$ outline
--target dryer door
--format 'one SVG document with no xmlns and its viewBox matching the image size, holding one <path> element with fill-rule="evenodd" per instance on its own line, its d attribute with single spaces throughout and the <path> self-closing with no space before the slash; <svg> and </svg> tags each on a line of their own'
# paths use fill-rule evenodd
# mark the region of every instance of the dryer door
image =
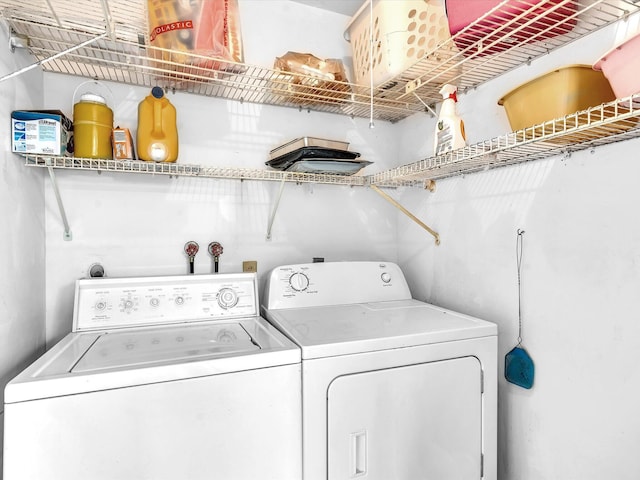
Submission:
<svg viewBox="0 0 640 480">
<path fill-rule="evenodd" d="M 481 479 L 482 473 L 482 372 L 479 360 L 473 356 L 341 376 L 330 385 L 328 395 L 328 456 L 329 480 L 344 480 L 361 477 L 367 480 L 420 480 L 424 479 L 453 480 Z"/>
</svg>

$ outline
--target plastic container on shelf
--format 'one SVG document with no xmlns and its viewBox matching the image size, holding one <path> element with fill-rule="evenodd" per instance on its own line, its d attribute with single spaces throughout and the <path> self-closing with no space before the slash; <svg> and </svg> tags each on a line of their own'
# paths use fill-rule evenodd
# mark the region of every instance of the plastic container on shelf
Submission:
<svg viewBox="0 0 640 480">
<path fill-rule="evenodd" d="M 640 30 L 639 32 L 611 50 L 604 55 L 594 64 L 593 68 L 602 72 L 608 79 L 617 98 L 623 98 L 640 92 Z M 635 100 L 634 105 L 640 106 L 640 100 Z"/>
<path fill-rule="evenodd" d="M 536 78 L 520 86 L 506 94 L 499 100 L 498 104 L 504 106 L 512 129 L 517 130 L 558 118 L 614 100 L 615 96 L 607 79 L 601 72 L 593 70 L 590 65 L 573 65 L 554 70 Z"/>
<path fill-rule="evenodd" d="M 555 70 L 539 77 L 513 90 L 503 97 L 498 103 L 504 106 L 513 131 L 524 130 L 524 139 L 546 137 L 543 141 L 558 144 L 566 144 L 577 143 L 625 132 L 637 126 L 638 117 L 612 121 L 601 127 L 593 128 L 594 123 L 610 119 L 625 110 L 624 105 L 619 105 L 622 109 L 615 105 L 602 105 L 614 101 L 616 97 L 606 77 L 599 71 L 594 70 L 588 65 L 574 65 Z M 549 136 L 559 131 L 563 132 L 562 136 Z M 601 106 L 590 113 L 589 108 Z"/>
<path fill-rule="evenodd" d="M 369 0 L 367 0 L 353 17 L 347 27 L 345 38 L 352 44 L 354 83 L 362 85 L 370 85 L 372 75 L 374 87 L 379 87 L 406 70 L 445 42 L 450 39 L 444 8 L 443 0 L 396 0 L 392 1 L 372 0 L 373 17 L 371 20 Z M 440 52 L 441 57 L 446 56 L 444 52 Z M 374 47 L 372 52 L 372 39 Z"/>
<path fill-rule="evenodd" d="M 137 149 L 138 158 L 145 161 L 166 162 L 176 162 L 178 155 L 178 138 L 176 109 L 165 96 L 162 88 L 156 86 L 152 89 L 151 94 L 146 97 L 139 103 L 138 110 Z"/>
<path fill-rule="evenodd" d="M 88 83 L 99 84 L 93 81 L 83 83 L 76 87 L 73 97 L 74 156 L 81 158 L 100 158 L 111 159 L 113 155 L 111 138 L 113 127 L 113 111 L 108 107 L 104 96 L 91 92 L 82 94 L 78 102 L 74 102 L 79 89 Z"/>
<path fill-rule="evenodd" d="M 483 55 L 501 52 L 517 45 L 547 39 L 570 32 L 576 26 L 576 1 L 558 0 L 511 0 L 496 10 L 503 0 L 445 0 L 446 12 L 449 29 L 456 45 L 467 56 L 472 54 Z"/>
</svg>

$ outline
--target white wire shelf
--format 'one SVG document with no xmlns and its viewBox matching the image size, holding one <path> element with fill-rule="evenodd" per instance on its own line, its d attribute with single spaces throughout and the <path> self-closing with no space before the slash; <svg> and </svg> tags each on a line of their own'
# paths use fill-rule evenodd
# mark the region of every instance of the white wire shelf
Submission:
<svg viewBox="0 0 640 480">
<path fill-rule="evenodd" d="M 275 181 L 360 186 L 376 185 L 382 187 L 425 186 L 429 181 L 511 165 L 544 158 L 557 154 L 570 154 L 571 152 L 640 137 L 640 93 L 627 98 L 617 100 L 459 149 L 444 155 L 431 157 L 371 175 L 350 175 L 312 174 L 274 170 L 207 167 L 178 163 L 164 163 L 59 157 L 44 155 L 27 155 L 25 162 L 27 166 L 80 170 L 84 170 L 226 179 Z"/>
<path fill-rule="evenodd" d="M 568 154 L 572 152 L 640 137 L 640 93 L 627 98 L 617 100 L 581 111 L 456 150 L 444 155 L 434 156 L 372 175 L 367 181 L 371 184 L 424 185 L 429 181 L 501 167 L 545 158 L 558 154 Z"/>
<path fill-rule="evenodd" d="M 262 169 L 249 169 L 230 167 L 207 167 L 190 164 L 174 163 L 160 163 L 130 160 L 94 159 L 71 157 L 28 154 L 25 158 L 25 165 L 37 167 L 49 167 L 58 169 L 129 173 L 178 177 L 192 177 L 243 180 L 278 181 L 357 186 L 366 185 L 367 177 L 359 175 L 344 175 L 292 172 Z"/>
<path fill-rule="evenodd" d="M 442 82 L 455 83 L 463 92 L 579 38 L 640 10 L 636 0 L 520 0 L 521 9 L 506 9 L 503 2 L 494 10 L 432 50 L 424 52 L 422 59 L 395 78 L 374 88 L 339 82 L 318 82 L 317 78 L 291 75 L 269 68 L 225 61 L 219 69 L 202 67 L 208 58 L 182 52 L 177 55 L 149 46 L 145 8 L 143 0 L 107 0 L 83 2 L 80 13 L 77 0 L 0 0 L 1 17 L 7 20 L 14 35 L 18 35 L 45 71 L 149 87 L 156 85 L 190 93 L 239 101 L 321 111 L 394 122 L 426 110 L 425 106 L 437 103 L 441 98 L 438 92 Z M 552 10 L 575 5 L 575 13 L 568 18 L 567 27 L 536 21 L 534 13 L 548 8 Z M 489 16 L 498 14 L 502 20 L 488 35 L 476 33 Z M 497 45 L 512 42 L 513 48 L 492 54 Z M 527 36 L 527 43 L 514 42 L 524 31 Z M 84 47 L 75 48 L 84 42 L 91 42 Z M 467 46 L 460 48 L 463 36 Z M 552 29 L 555 35 L 547 38 Z"/>
</svg>

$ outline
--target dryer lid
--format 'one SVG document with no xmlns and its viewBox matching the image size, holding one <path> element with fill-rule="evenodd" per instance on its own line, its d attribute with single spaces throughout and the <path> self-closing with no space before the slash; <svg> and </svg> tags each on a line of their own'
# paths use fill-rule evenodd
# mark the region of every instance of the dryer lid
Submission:
<svg viewBox="0 0 640 480">
<path fill-rule="evenodd" d="M 303 359 L 309 359 L 431 344 L 497 335 L 497 328 L 495 324 L 415 300 L 396 301 L 308 308 L 273 310 L 266 312 L 267 318 L 296 343 L 301 347 Z"/>
</svg>

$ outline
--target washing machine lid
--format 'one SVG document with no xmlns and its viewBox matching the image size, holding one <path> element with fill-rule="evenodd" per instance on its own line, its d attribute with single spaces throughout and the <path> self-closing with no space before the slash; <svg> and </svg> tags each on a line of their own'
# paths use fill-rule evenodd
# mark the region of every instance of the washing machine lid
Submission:
<svg viewBox="0 0 640 480">
<path fill-rule="evenodd" d="M 497 328 L 495 324 L 415 300 L 396 301 L 280 310 L 269 310 L 265 312 L 267 319 L 301 347 L 303 360 L 431 344 L 497 335 Z"/>
<path fill-rule="evenodd" d="M 155 383 L 172 381 L 291 364 L 300 362 L 300 349 L 261 317 L 235 321 L 147 327 L 110 331 L 71 333 L 10 382 L 5 389 L 5 403 L 11 403 Z"/>
<path fill-rule="evenodd" d="M 121 368 L 131 368 L 162 363 L 184 362 L 249 352 L 260 349 L 239 323 L 222 323 L 219 324 L 195 325 L 186 327 L 180 326 L 149 330 L 130 330 L 109 332 L 99 335 L 91 346 L 71 369 L 71 373 L 90 373 Z"/>
</svg>

